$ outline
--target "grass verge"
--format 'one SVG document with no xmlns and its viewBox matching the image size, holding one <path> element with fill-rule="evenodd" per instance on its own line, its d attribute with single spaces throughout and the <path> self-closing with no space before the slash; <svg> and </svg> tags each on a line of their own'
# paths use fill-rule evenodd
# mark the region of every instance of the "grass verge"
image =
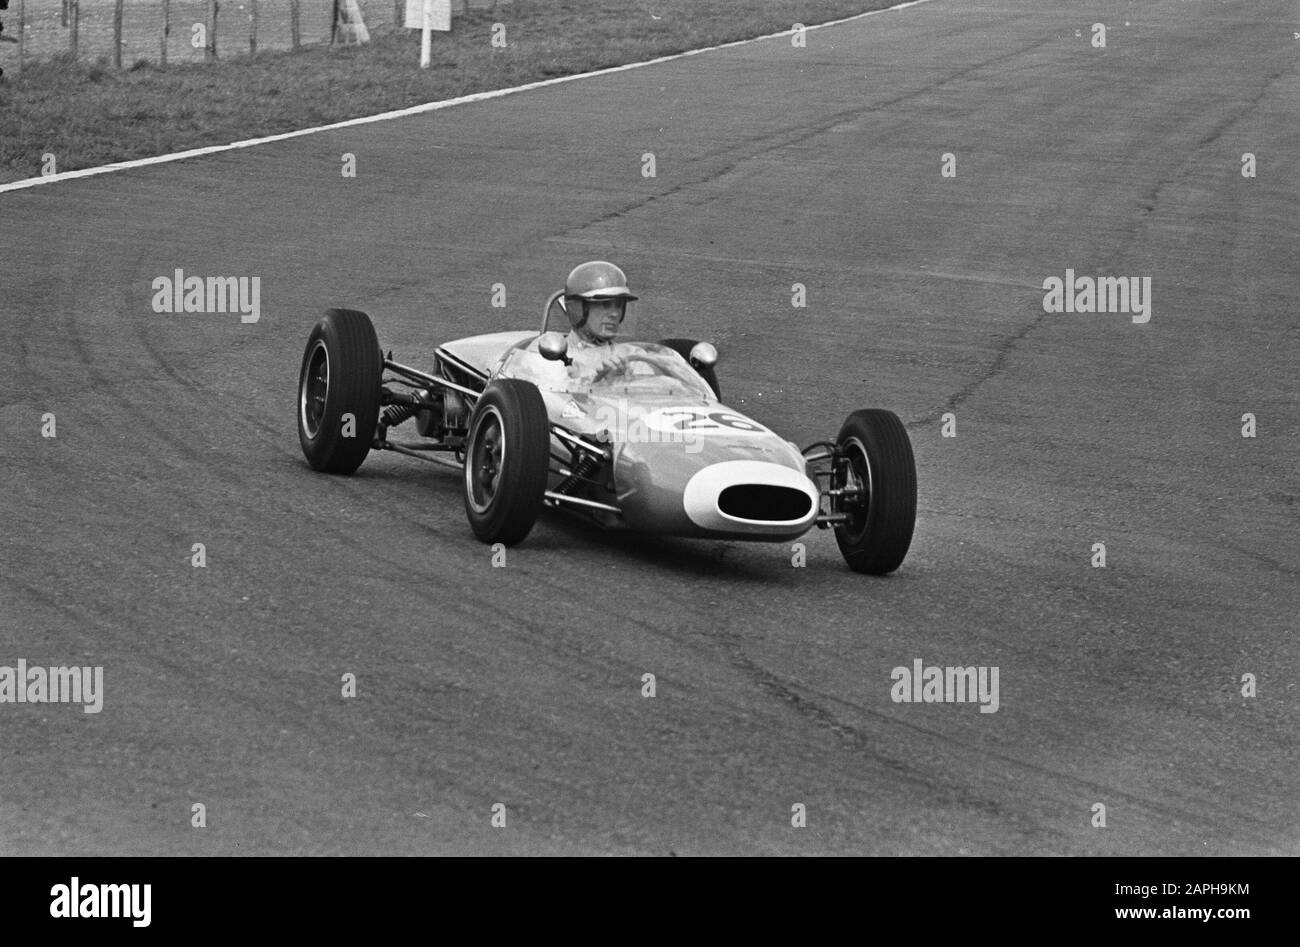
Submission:
<svg viewBox="0 0 1300 947">
<path fill-rule="evenodd" d="M 104 62 L 74 62 L 66 57 L 29 63 L 16 77 L 11 67 L 0 81 L 0 183 L 42 174 L 43 155 L 53 154 L 58 172 L 263 136 L 453 97 L 612 66 L 784 30 L 796 23 L 811 25 L 891 5 L 898 0 L 548 0 L 544 3 L 522 2 L 456 17 L 451 34 L 435 34 L 431 68 L 419 69 L 419 32 L 393 29 L 373 34 L 369 46 L 333 49 L 323 46 L 163 68 L 141 61 L 119 72 Z M 493 21 L 504 24 L 507 48 L 492 47 Z"/>
</svg>

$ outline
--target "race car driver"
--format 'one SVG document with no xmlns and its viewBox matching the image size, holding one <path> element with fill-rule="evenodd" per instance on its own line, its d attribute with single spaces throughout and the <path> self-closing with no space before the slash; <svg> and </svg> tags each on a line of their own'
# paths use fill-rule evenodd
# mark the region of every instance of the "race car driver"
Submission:
<svg viewBox="0 0 1300 947">
<path fill-rule="evenodd" d="M 568 337 L 568 351 L 573 360 L 570 370 L 575 376 L 598 380 L 612 374 L 621 373 L 626 367 L 626 361 L 620 357 L 615 339 L 626 313 L 627 303 L 638 298 L 628 289 L 626 276 L 621 268 L 606 261 L 590 261 L 575 267 L 568 276 L 565 286 L 564 305 L 572 327 Z"/>
</svg>

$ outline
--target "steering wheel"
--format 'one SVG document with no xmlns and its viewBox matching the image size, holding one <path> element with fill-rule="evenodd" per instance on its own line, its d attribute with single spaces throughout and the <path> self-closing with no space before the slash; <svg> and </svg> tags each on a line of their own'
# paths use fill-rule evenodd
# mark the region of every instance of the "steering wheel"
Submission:
<svg viewBox="0 0 1300 947">
<path fill-rule="evenodd" d="M 618 366 L 620 371 L 635 362 L 645 362 L 657 368 L 653 374 L 659 376 L 673 377 L 659 370 L 659 363 L 654 359 L 646 355 L 633 353 L 628 355 L 616 356 L 612 361 L 616 363 L 621 361 L 622 365 Z M 606 364 L 595 375 L 593 382 L 601 380 L 614 372 L 616 366 L 612 364 Z"/>
</svg>

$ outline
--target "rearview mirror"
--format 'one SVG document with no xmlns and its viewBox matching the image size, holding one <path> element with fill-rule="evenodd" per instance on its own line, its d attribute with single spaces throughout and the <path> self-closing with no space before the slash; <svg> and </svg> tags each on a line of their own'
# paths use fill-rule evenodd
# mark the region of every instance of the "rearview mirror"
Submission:
<svg viewBox="0 0 1300 947">
<path fill-rule="evenodd" d="M 567 354 L 567 337 L 560 332 L 550 331 L 540 335 L 538 342 L 538 352 L 545 360 L 560 361 L 567 365 L 572 363 Z"/>
<path fill-rule="evenodd" d="M 716 348 L 708 342 L 697 342 L 690 351 L 689 360 L 694 366 L 701 368 L 710 368 L 716 364 L 718 356 Z"/>
</svg>

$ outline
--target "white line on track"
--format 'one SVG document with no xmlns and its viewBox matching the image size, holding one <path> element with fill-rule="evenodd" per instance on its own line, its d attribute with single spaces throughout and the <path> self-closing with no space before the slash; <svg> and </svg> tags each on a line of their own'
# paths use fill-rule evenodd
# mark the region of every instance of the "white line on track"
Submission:
<svg viewBox="0 0 1300 947">
<path fill-rule="evenodd" d="M 620 72 L 775 38 L 794 35 L 795 30 L 791 29 L 771 34 L 683 52 L 653 59 L 577 74 L 552 78 L 518 86 L 482 92 L 300 130 L 220 145 L 211 146 L 26 179 L 0 184 L 0 193 L 120 171 L 251 147 L 344 128 L 407 117 L 568 82 Z M 910 0 L 896 5 L 806 27 L 806 32 L 839 25 L 879 14 L 901 10 L 931 0 Z"/>
</svg>

